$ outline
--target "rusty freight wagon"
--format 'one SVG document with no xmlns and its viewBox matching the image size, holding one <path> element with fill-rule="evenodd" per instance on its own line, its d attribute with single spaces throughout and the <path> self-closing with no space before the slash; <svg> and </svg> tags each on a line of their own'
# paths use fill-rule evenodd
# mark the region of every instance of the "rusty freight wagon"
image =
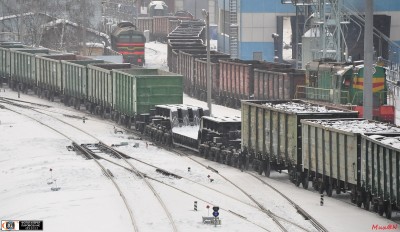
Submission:
<svg viewBox="0 0 400 232">
<path fill-rule="evenodd" d="M 217 98 L 217 103 L 236 108 L 240 107 L 240 100 L 246 100 L 253 99 L 254 95 L 254 70 L 257 69 L 267 70 L 280 69 L 290 68 L 290 64 L 284 64 L 268 62 L 264 62 L 252 60 L 246 61 L 247 60 L 231 59 L 229 60 L 221 60 L 219 67 L 219 73 L 220 78 L 219 83 L 219 95 Z"/>
<path fill-rule="evenodd" d="M 254 100 L 252 101 L 242 101 L 242 149 L 252 161 L 255 168 L 261 175 L 264 171 L 266 176 L 270 176 L 270 170 L 288 170 L 291 181 L 296 181 L 296 184 L 300 184 L 302 169 L 302 130 L 300 120 L 305 119 L 336 118 L 356 118 L 359 114 L 354 111 L 339 109 L 327 106 L 319 105 L 300 100 L 284 101 L 268 101 Z"/>
<path fill-rule="evenodd" d="M 207 93 L 207 59 L 205 58 L 198 58 L 200 59 L 195 59 L 195 67 L 196 72 L 194 80 L 194 84 L 193 95 L 198 99 L 204 101 L 206 101 Z M 220 76 L 219 73 L 219 59 L 217 58 L 211 58 L 210 56 L 211 75 L 212 85 L 211 83 L 212 89 L 211 87 L 212 91 L 211 97 L 214 98 L 219 95 L 218 94 L 218 89 Z"/>
<path fill-rule="evenodd" d="M 170 72 L 176 72 L 177 70 L 177 65 L 178 57 L 179 50 L 190 49 L 197 49 L 206 50 L 206 48 L 204 44 L 203 45 L 203 40 L 199 39 L 169 39 L 168 42 L 167 58 L 167 62 L 169 69 Z M 174 58 L 173 56 L 173 50 L 176 50 Z"/>
<path fill-rule="evenodd" d="M 195 88 L 196 78 L 200 79 L 203 77 L 197 77 L 197 72 L 195 64 L 195 59 L 202 58 L 207 58 L 207 51 L 203 50 L 180 50 L 178 57 L 178 73 L 182 74 L 185 78 L 184 83 L 184 88 L 185 92 L 191 96 L 195 96 Z M 229 55 L 213 51 L 210 51 L 210 58 L 218 60 L 219 59 L 227 59 L 231 56 Z"/>
<path fill-rule="evenodd" d="M 259 100 L 289 100 L 295 98 L 296 88 L 299 85 L 305 85 L 305 72 L 301 70 L 289 69 L 266 70 L 258 69 L 254 69 L 254 99 Z"/>
</svg>

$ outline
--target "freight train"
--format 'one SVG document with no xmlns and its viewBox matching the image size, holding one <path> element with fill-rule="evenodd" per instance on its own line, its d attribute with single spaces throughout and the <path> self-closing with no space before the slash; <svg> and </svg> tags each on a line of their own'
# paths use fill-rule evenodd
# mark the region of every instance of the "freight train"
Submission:
<svg viewBox="0 0 400 232">
<path fill-rule="evenodd" d="M 290 64 L 266 62 L 264 61 L 232 59 L 229 55 L 213 51 L 210 54 L 210 58 L 212 86 L 212 98 L 216 103 L 230 107 L 236 108 L 240 108 L 240 101 L 244 99 L 265 99 L 286 100 L 293 99 L 296 91 L 296 86 L 305 84 L 305 71 L 292 69 Z M 202 100 L 206 100 L 207 81 L 207 55 L 206 46 L 203 45 L 204 39 L 204 26 L 190 21 L 181 24 L 168 35 L 168 59 L 169 71 L 184 75 L 185 81 L 185 91 L 188 95 Z"/>
<path fill-rule="evenodd" d="M 56 97 L 67 105 L 73 105 L 77 110 L 83 105 L 92 113 L 110 117 L 126 126 L 139 125 L 143 123 L 140 115 L 148 112 L 158 104 L 179 104 L 183 102 L 182 87 L 183 77 L 180 75 L 157 69 L 145 69 L 126 63 L 108 63 L 102 60 L 96 60 L 88 57 L 54 51 L 43 48 L 31 48 L 18 43 L 0 43 L 0 75 L 6 78 L 10 88 L 24 92 L 31 90 L 41 96 L 53 101 Z"/>
<path fill-rule="evenodd" d="M 115 51 L 119 53 L 123 56 L 123 62 L 130 63 L 135 65 L 142 66 L 145 64 L 145 47 L 146 39 L 143 32 L 137 30 L 136 26 L 130 22 L 122 22 L 117 24 L 117 26 L 111 34 L 111 48 Z"/>
<path fill-rule="evenodd" d="M 242 102 L 242 117 L 212 117 L 207 115 L 207 109 L 203 110 L 204 115 L 196 126 L 194 114 L 199 115 L 199 108 L 185 105 L 158 105 L 143 132 L 155 141 L 168 145 L 184 147 L 194 151 L 204 158 L 239 168 L 243 170 L 251 167 L 260 174 L 264 174 L 269 177 L 272 170 L 288 173 L 289 180 L 299 187 L 301 183 L 303 188 L 307 189 L 311 180 L 312 187 L 321 194 L 325 192 L 328 196 L 332 196 L 334 189 L 337 194 L 351 192 L 351 201 L 359 207 L 363 206 L 389 218 L 392 216 L 392 210 L 400 208 L 400 187 L 399 174 L 400 166 L 400 128 L 386 123 L 358 118 L 358 112 L 309 102 L 303 100 L 275 101 L 248 100 Z"/>
<path fill-rule="evenodd" d="M 53 100 L 58 98 L 67 105 L 72 105 L 79 110 L 83 104 L 91 113 L 111 118 L 119 123 L 147 134 L 154 140 L 165 144 L 185 147 L 198 152 L 202 156 L 212 160 L 245 169 L 252 167 L 260 174 L 270 175 L 271 169 L 281 172 L 287 170 L 289 179 L 298 186 L 308 187 L 310 181 L 315 189 L 330 196 L 335 188 L 336 193 L 351 191 L 351 200 L 358 205 L 368 209 L 372 206 L 373 210 L 390 219 L 393 210 L 399 208 L 400 197 L 399 193 L 400 187 L 399 175 L 400 165 L 400 128 L 380 122 L 357 119 L 358 112 L 299 100 L 241 100 L 242 117 L 210 117 L 208 110 L 196 106 L 182 105 L 183 79 L 181 75 L 154 69 L 133 68 L 130 64 L 116 64 L 74 55 L 61 53 L 42 48 L 38 49 L 26 47 L 17 43 L 0 43 L 0 74 L 7 79 L 10 87 L 16 90 L 25 92 L 32 89 L 40 96 Z"/>
</svg>

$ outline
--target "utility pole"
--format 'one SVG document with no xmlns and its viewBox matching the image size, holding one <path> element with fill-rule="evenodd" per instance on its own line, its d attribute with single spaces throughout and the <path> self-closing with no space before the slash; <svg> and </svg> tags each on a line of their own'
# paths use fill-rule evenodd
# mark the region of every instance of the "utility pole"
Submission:
<svg viewBox="0 0 400 232">
<path fill-rule="evenodd" d="M 365 19 L 364 42 L 364 72 L 363 95 L 363 117 L 370 120 L 373 118 L 373 92 L 372 79 L 374 67 L 373 66 L 373 0 L 365 0 Z"/>
<path fill-rule="evenodd" d="M 81 0 L 81 8 L 83 12 L 82 19 L 82 25 L 81 23 L 82 29 L 82 46 L 83 44 L 82 51 L 83 55 L 86 56 L 87 54 L 86 38 L 87 20 L 87 13 L 86 0 Z"/>
<path fill-rule="evenodd" d="M 207 51 L 207 103 L 210 114 L 211 116 L 212 114 L 212 107 L 211 100 L 212 96 L 211 91 L 212 88 L 211 87 L 212 83 L 210 82 L 212 81 L 211 74 L 210 52 L 210 26 L 209 11 L 202 9 L 202 13 L 204 18 L 205 16 L 206 24 L 206 31 Z"/>
</svg>

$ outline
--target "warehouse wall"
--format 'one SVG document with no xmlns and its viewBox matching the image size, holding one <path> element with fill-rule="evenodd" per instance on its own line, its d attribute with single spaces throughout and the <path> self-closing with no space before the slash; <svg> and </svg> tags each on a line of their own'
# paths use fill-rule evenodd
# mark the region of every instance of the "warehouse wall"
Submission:
<svg viewBox="0 0 400 232">
<path fill-rule="evenodd" d="M 271 35 L 277 31 L 277 16 L 290 16 L 295 15 L 295 6 L 287 4 L 281 4 L 281 0 L 237 0 L 239 5 L 238 7 L 239 37 L 239 58 L 244 59 L 253 59 L 253 52 L 262 52 L 262 56 L 264 60 L 272 61 L 274 57 L 274 42 Z M 374 0 L 374 14 L 387 15 L 391 16 L 390 39 L 400 44 L 400 7 L 399 0 Z M 348 7 L 359 12 L 363 12 L 365 7 L 365 0 L 345 0 L 344 3 Z M 229 44 L 224 36 L 220 32 L 218 45 L 222 52 L 229 50 Z M 229 0 L 218 0 L 217 8 L 219 12 L 225 10 L 229 11 Z M 217 18 L 215 22 L 222 26 Z M 225 49 L 220 45 L 225 44 Z"/>
</svg>

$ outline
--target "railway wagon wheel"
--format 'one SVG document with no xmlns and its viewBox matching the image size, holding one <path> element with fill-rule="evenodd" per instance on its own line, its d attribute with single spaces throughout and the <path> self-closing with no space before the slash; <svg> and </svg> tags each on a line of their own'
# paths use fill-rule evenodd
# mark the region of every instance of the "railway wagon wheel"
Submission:
<svg viewBox="0 0 400 232">
<path fill-rule="evenodd" d="M 392 215 L 392 204 L 390 202 L 386 202 L 385 211 L 385 215 L 387 219 L 391 219 Z"/>
<path fill-rule="evenodd" d="M 262 176 L 263 170 L 262 161 L 258 160 L 255 160 L 253 166 L 254 164 L 254 168 L 260 176 L 261 174 Z"/>
<path fill-rule="evenodd" d="M 204 150 L 204 158 L 207 159 L 208 159 L 209 155 L 210 149 L 209 150 L 208 148 Z"/>
<path fill-rule="evenodd" d="M 269 158 L 268 160 L 264 161 L 265 162 L 264 169 L 264 173 L 266 177 L 270 177 L 271 165 L 270 160 L 269 162 Z"/>
<path fill-rule="evenodd" d="M 216 154 L 216 156 L 215 161 L 219 163 L 221 163 L 221 151 L 217 151 Z"/>
<path fill-rule="evenodd" d="M 321 178 L 318 178 L 318 190 L 320 194 L 324 194 L 323 193 L 325 189 L 325 184 Z"/>
<path fill-rule="evenodd" d="M 336 193 L 336 194 L 340 194 L 342 189 L 342 186 L 340 181 L 338 180 L 336 184 L 336 189 L 335 187 Z"/>
<path fill-rule="evenodd" d="M 312 186 L 315 191 L 318 191 L 319 187 L 318 186 L 318 182 L 316 177 L 314 177 L 312 181 Z"/>
<path fill-rule="evenodd" d="M 328 196 L 328 197 L 332 197 L 333 189 L 333 185 L 331 181 L 327 181 L 326 188 L 326 192 Z"/>
<path fill-rule="evenodd" d="M 364 204 L 364 209 L 369 211 L 370 207 L 370 200 L 371 196 L 369 192 L 365 192 L 363 206 Z"/>
<path fill-rule="evenodd" d="M 230 100 L 228 97 L 226 100 L 225 98 L 225 105 L 226 107 L 230 107 L 230 103 L 231 105 Z"/>
<path fill-rule="evenodd" d="M 220 163 L 225 164 L 226 164 L 226 153 L 225 152 L 221 152 L 220 155 Z"/>
<path fill-rule="evenodd" d="M 378 213 L 380 216 L 384 216 L 383 215 L 385 211 L 385 203 L 383 202 L 379 202 L 378 207 Z"/>
<path fill-rule="evenodd" d="M 249 169 L 250 163 L 250 159 L 247 155 L 245 159 L 244 169 L 247 170 Z"/>
<path fill-rule="evenodd" d="M 361 191 L 357 191 L 356 196 L 356 205 L 359 207 L 361 207 L 364 201 L 362 192 Z"/>
<path fill-rule="evenodd" d="M 299 187 L 302 181 L 301 174 L 299 173 L 293 172 L 296 174 L 295 177 L 295 183 L 296 187 Z"/>
<path fill-rule="evenodd" d="M 373 208 L 372 209 L 373 212 L 377 213 L 378 211 L 378 205 L 379 205 L 378 201 L 374 200 L 372 203 Z"/>
<path fill-rule="evenodd" d="M 309 185 L 309 175 L 308 171 L 303 173 L 305 174 L 304 175 L 302 179 L 302 185 L 304 189 L 308 189 Z"/>
</svg>

